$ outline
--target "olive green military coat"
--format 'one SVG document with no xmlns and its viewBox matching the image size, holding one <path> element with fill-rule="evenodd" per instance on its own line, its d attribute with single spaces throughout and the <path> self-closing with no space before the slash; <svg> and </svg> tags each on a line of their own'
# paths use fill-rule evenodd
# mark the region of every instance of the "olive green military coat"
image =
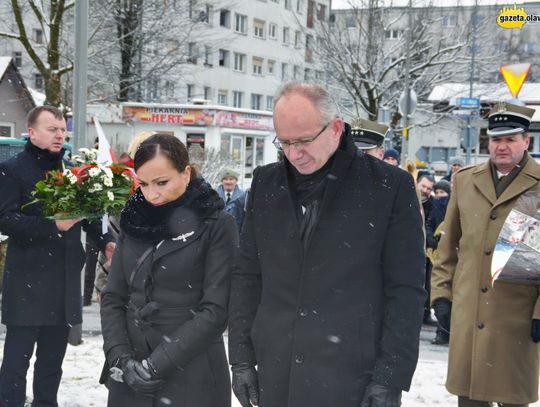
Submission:
<svg viewBox="0 0 540 407">
<path fill-rule="evenodd" d="M 446 387 L 450 393 L 478 400 L 518 404 L 532 403 L 538 400 L 539 360 L 539 345 L 533 342 L 530 335 L 532 319 L 540 319 L 539 287 L 497 282 L 492 286 L 490 273 L 492 256 L 498 236 L 508 214 L 521 194 L 532 189 L 540 192 L 540 165 L 531 158 L 519 174 L 498 199 L 495 193 L 489 163 L 463 169 L 455 176 L 452 195 L 445 218 L 444 228 L 438 250 L 439 257 L 433 268 L 431 297 L 433 302 L 440 298 L 446 298 L 453 301 L 447 383 Z"/>
</svg>

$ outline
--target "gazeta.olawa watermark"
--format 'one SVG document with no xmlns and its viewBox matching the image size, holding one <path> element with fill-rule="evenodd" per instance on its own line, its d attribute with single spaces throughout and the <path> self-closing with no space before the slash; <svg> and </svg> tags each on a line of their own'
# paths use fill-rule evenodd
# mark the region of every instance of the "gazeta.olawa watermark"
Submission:
<svg viewBox="0 0 540 407">
<path fill-rule="evenodd" d="M 536 14 L 529 14 L 525 11 L 524 7 L 518 8 L 516 4 L 512 7 L 503 7 L 499 12 L 497 16 L 497 23 L 500 27 L 509 29 L 516 28 L 522 29 L 523 25 L 527 23 L 540 23 L 540 15 Z"/>
</svg>

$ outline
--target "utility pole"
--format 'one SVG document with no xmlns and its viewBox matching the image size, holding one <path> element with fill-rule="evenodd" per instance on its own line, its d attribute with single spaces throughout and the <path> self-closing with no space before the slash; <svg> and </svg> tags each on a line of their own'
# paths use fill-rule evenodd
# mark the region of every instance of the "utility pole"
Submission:
<svg viewBox="0 0 540 407">
<path fill-rule="evenodd" d="M 409 123 L 409 113 L 411 110 L 410 78 L 410 52 L 412 37 L 413 22 L 412 17 L 412 0 L 409 0 L 408 9 L 408 25 L 406 41 L 407 49 L 406 49 L 405 72 L 405 111 L 402 120 L 402 129 L 403 135 L 402 140 L 401 163 L 404 166 L 409 154 L 409 133 L 408 129 Z"/>
<path fill-rule="evenodd" d="M 77 0 L 75 3 L 75 50 L 74 73 L 73 121 L 73 149 L 75 153 L 86 143 L 86 110 L 87 88 L 87 56 L 88 34 L 88 0 Z"/>
<path fill-rule="evenodd" d="M 478 0 L 475 0 L 475 5 L 473 10 L 472 19 L 472 32 L 471 55 L 470 75 L 469 80 L 469 98 L 473 98 L 473 90 L 474 80 L 475 66 L 476 44 L 477 22 L 477 16 Z M 468 115 L 466 119 L 467 128 L 466 145 L 466 163 L 467 165 L 471 164 L 472 146 L 472 140 L 473 132 L 471 124 L 472 120 L 472 116 Z"/>
</svg>

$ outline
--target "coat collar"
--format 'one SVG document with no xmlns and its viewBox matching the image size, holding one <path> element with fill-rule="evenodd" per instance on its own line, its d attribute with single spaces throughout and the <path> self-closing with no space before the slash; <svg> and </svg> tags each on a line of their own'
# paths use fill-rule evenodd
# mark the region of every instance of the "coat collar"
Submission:
<svg viewBox="0 0 540 407">
<path fill-rule="evenodd" d="M 514 180 L 502 194 L 498 199 L 496 196 L 491 174 L 489 161 L 479 165 L 473 170 L 473 175 L 472 179 L 475 186 L 486 198 L 494 207 L 498 206 L 518 196 L 538 183 L 540 179 L 540 165 L 531 157 L 525 166 Z"/>
</svg>

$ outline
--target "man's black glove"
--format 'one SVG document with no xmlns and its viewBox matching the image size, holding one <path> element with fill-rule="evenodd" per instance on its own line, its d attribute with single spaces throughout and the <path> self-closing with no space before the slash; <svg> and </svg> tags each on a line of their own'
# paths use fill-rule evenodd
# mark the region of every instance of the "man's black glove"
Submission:
<svg viewBox="0 0 540 407">
<path fill-rule="evenodd" d="M 249 407 L 258 405 L 259 399 L 259 395 L 257 373 L 255 367 L 247 363 L 240 363 L 232 366 L 232 388 L 235 395 L 239 401 L 242 407 Z"/>
<path fill-rule="evenodd" d="M 153 376 L 151 371 L 147 363 L 143 364 L 135 359 L 130 355 L 124 355 L 119 358 L 118 365 L 124 374 L 122 376 L 125 383 L 129 385 L 135 392 L 148 395 L 152 395 L 162 387 L 165 382 L 161 379 Z"/>
<path fill-rule="evenodd" d="M 451 313 L 452 303 L 448 299 L 444 298 L 439 298 L 433 303 L 433 307 L 438 323 L 439 327 L 447 333 L 450 333 L 450 329 Z"/>
<path fill-rule="evenodd" d="M 364 396 L 361 403 L 360 407 L 397 407 L 401 406 L 401 391 L 397 389 L 388 387 L 372 382 L 371 382 L 366 389 Z"/>
<path fill-rule="evenodd" d="M 540 320 L 538 319 L 534 319 L 532 320 L 531 331 L 531 335 L 533 342 L 537 343 L 540 342 Z"/>
</svg>

